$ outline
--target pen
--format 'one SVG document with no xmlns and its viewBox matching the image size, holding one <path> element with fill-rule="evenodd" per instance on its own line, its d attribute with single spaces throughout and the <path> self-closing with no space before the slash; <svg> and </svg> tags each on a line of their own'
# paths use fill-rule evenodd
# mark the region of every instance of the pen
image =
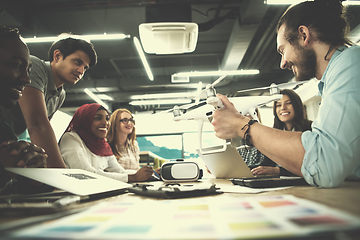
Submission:
<svg viewBox="0 0 360 240">
<path fill-rule="evenodd" d="M 154 169 L 153 174 L 156 178 L 160 179 L 160 177 L 158 173 L 157 173 Z"/>
</svg>

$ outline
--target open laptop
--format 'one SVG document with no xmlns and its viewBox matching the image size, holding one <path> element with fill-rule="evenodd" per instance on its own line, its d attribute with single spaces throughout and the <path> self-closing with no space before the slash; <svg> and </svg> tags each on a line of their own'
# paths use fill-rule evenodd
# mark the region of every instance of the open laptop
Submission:
<svg viewBox="0 0 360 240">
<path fill-rule="evenodd" d="M 286 177 L 270 175 L 255 176 L 247 165 L 242 157 L 239 153 L 236 148 L 232 147 L 230 143 L 227 143 L 225 150 L 221 151 L 224 146 L 217 146 L 203 149 L 202 154 L 198 148 L 197 152 L 204 162 L 210 171 L 216 178 L 229 179 L 231 180 L 233 184 L 238 185 L 255 188 L 281 187 L 284 186 L 307 185 L 304 179 L 300 177 Z"/>
<path fill-rule="evenodd" d="M 207 167 L 213 175 L 217 178 L 223 179 L 238 178 L 250 178 L 254 177 L 252 172 L 236 149 L 236 148 L 232 147 L 230 143 L 227 143 L 225 151 L 220 151 L 224 146 L 217 146 L 206 148 L 204 148 L 202 152 L 198 149 L 196 150 L 200 157 L 204 162 Z"/>
<path fill-rule="evenodd" d="M 78 169 L 47 168 L 5 168 L 6 170 L 23 176 L 54 187 L 68 192 L 76 195 L 83 196 L 93 197 L 102 194 L 106 195 L 108 193 L 117 193 L 119 194 L 123 192 L 129 187 L 131 187 L 131 185 L 123 182 L 90 172 L 84 170 Z"/>
</svg>

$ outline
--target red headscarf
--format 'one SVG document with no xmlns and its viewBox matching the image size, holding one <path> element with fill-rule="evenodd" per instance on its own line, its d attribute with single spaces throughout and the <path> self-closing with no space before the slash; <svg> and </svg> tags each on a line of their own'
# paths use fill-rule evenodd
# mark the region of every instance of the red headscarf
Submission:
<svg viewBox="0 0 360 240">
<path fill-rule="evenodd" d="M 70 123 L 65 132 L 75 132 L 79 135 L 91 152 L 99 156 L 109 156 L 113 155 L 113 153 L 110 146 L 104 138 L 99 138 L 94 135 L 91 129 L 92 123 L 96 113 L 102 106 L 96 103 L 90 104 L 85 104 L 78 108 L 75 113 Z"/>
</svg>

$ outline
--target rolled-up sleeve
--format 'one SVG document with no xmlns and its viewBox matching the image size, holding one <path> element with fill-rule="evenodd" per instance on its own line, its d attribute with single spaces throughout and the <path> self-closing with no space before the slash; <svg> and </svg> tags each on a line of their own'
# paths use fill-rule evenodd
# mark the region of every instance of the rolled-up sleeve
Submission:
<svg viewBox="0 0 360 240">
<path fill-rule="evenodd" d="M 312 123 L 312 131 L 303 132 L 301 139 L 305 150 L 305 154 L 301 170 L 306 181 L 313 186 L 326 187 L 335 187 L 342 183 L 346 178 L 360 178 L 360 71 L 360 47 L 351 52 L 347 49 L 335 58 L 330 61 L 329 65 L 322 78 L 323 87 L 322 92 L 322 100 L 316 120 Z"/>
</svg>

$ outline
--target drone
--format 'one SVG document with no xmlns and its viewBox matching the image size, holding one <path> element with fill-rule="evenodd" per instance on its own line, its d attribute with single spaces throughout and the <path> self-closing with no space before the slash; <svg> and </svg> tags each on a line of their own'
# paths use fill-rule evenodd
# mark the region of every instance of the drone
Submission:
<svg viewBox="0 0 360 240">
<path fill-rule="evenodd" d="M 223 75 L 211 84 L 208 84 L 195 98 L 195 103 L 188 104 L 181 106 L 176 106 L 168 111 L 173 111 L 173 121 L 188 120 L 198 120 L 198 131 L 199 151 L 203 154 L 225 151 L 226 147 L 226 140 L 221 149 L 216 149 L 205 152 L 202 146 L 202 136 L 203 124 L 207 122 L 211 123 L 212 119 L 212 114 L 215 110 L 224 108 L 222 101 L 217 97 L 215 87 L 215 86 L 228 75 Z M 280 94 L 280 89 L 291 88 L 306 83 L 304 82 L 293 82 L 276 85 L 278 84 L 273 83 L 269 86 L 265 87 L 238 91 L 239 92 L 244 92 L 258 90 L 264 90 L 269 89 L 270 93 L 270 96 L 266 96 L 234 97 L 228 99 L 232 102 L 241 115 L 250 115 L 253 119 L 258 120 L 256 109 L 265 105 L 271 102 L 280 100 L 282 98 L 282 94 Z M 206 99 L 206 104 L 200 106 L 199 99 Z M 197 105 L 197 108 L 183 113 L 182 110 L 186 110 Z"/>
</svg>

